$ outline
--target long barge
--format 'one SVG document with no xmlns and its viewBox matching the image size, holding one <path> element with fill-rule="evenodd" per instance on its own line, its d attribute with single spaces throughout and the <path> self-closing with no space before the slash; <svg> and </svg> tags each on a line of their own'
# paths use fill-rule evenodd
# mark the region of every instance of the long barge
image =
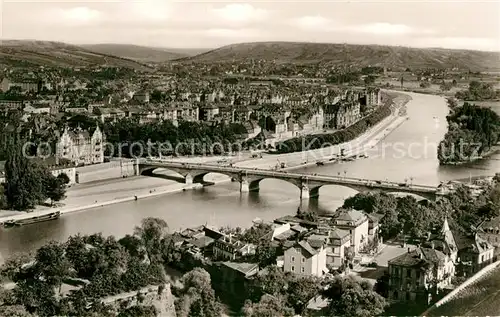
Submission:
<svg viewBox="0 0 500 317">
<path fill-rule="evenodd" d="M 13 220 L 9 220 L 4 222 L 3 225 L 5 228 L 27 225 L 42 222 L 48 221 L 55 220 L 60 218 L 60 211 L 56 211 L 58 212 L 55 212 L 39 216 L 32 217 L 24 219 Z"/>
</svg>

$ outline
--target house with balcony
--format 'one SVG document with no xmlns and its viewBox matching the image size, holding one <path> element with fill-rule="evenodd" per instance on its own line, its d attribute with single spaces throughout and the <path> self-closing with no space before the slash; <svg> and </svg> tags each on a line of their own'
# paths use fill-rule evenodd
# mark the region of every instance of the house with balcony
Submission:
<svg viewBox="0 0 500 317">
<path fill-rule="evenodd" d="M 412 251 L 410 249 L 405 253 L 393 259 L 388 262 L 389 276 L 389 299 L 395 301 L 408 301 L 427 304 L 436 299 L 441 290 L 451 284 L 451 280 L 454 274 L 454 263 L 452 259 L 441 251 L 434 249 L 420 247 Z"/>
<path fill-rule="evenodd" d="M 471 234 L 456 233 L 454 236 L 457 243 L 458 254 L 456 268 L 456 276 L 471 276 L 473 275 L 486 266 L 492 263 L 495 259 L 494 253 L 495 247 L 486 240 L 480 237 L 477 233 Z"/>
<path fill-rule="evenodd" d="M 333 219 L 334 225 L 338 228 L 346 231 L 350 233 L 351 239 L 351 245 L 355 254 L 358 254 L 361 249 L 369 242 L 369 220 L 367 216 L 362 212 L 354 209 L 346 209 L 348 210 L 343 210 Z"/>
<path fill-rule="evenodd" d="M 327 265 L 331 266 L 336 269 L 341 267 L 342 265 L 346 263 L 346 258 L 351 246 L 351 236 L 348 231 L 337 228 L 333 228 L 328 235 L 327 258 Z"/>
</svg>

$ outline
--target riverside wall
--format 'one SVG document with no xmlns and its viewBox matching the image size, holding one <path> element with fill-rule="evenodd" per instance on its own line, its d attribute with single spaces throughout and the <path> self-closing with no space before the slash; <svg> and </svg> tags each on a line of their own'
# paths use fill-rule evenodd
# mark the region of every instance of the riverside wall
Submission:
<svg viewBox="0 0 500 317">
<path fill-rule="evenodd" d="M 132 160 L 117 160 L 109 162 L 100 164 L 78 167 L 76 170 L 76 183 L 82 184 L 92 182 L 100 181 L 110 179 L 126 177 L 133 176 L 135 175 L 134 168 L 134 164 Z"/>
</svg>

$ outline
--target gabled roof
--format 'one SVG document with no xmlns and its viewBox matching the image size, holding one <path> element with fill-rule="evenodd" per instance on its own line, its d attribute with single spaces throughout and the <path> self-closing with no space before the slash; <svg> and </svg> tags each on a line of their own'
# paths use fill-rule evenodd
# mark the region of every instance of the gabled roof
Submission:
<svg viewBox="0 0 500 317">
<path fill-rule="evenodd" d="M 307 239 L 307 243 L 312 247 L 315 249 L 318 249 L 325 245 L 327 241 L 328 237 L 325 235 L 324 235 L 312 234 L 314 235 L 310 235 Z"/>
<path fill-rule="evenodd" d="M 255 270 L 258 269 L 258 264 L 254 263 L 249 263 L 241 262 L 243 263 L 229 262 L 223 262 L 222 264 L 226 266 L 247 276 Z"/>
<path fill-rule="evenodd" d="M 429 248 L 423 248 L 421 247 L 411 251 L 403 254 L 389 261 L 389 264 L 394 265 L 408 267 L 421 267 L 426 268 L 432 265 L 443 265 L 446 259 L 446 255 L 443 253 L 441 251 Z"/>
<path fill-rule="evenodd" d="M 334 228 L 333 230 L 329 232 L 329 237 L 332 239 L 336 239 L 340 240 L 346 237 L 347 236 L 349 236 L 349 232 L 348 231 L 337 228 Z"/>
<path fill-rule="evenodd" d="M 317 252 L 309 243 L 309 242 L 303 240 L 299 242 L 298 241 L 298 245 L 304 250 L 311 256 L 312 256 L 318 253 Z"/>
<path fill-rule="evenodd" d="M 344 221 L 349 221 L 355 223 L 356 223 L 363 220 L 363 219 L 367 219 L 366 215 L 362 212 L 354 209 L 350 209 L 348 210 L 344 210 L 334 219 Z"/>
</svg>

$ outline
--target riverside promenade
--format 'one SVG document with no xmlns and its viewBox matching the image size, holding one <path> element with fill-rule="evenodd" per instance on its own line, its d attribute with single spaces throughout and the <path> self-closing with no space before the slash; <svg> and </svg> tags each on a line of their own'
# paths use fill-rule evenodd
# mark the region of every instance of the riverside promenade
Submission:
<svg viewBox="0 0 500 317">
<path fill-rule="evenodd" d="M 82 211 L 95 208 L 178 192 L 202 187 L 202 184 L 184 184 L 169 180 L 161 177 L 163 173 L 159 171 L 160 177 L 150 177 L 142 176 L 107 180 L 94 183 L 80 184 L 73 185 L 67 192 L 67 198 L 63 201 L 61 206 L 50 207 L 40 207 L 32 212 L 0 211 L 0 224 L 7 221 L 27 219 L 52 213 L 58 211 L 62 214 Z M 251 158 L 249 154 L 232 156 L 182 158 L 177 160 L 188 163 L 211 163 L 223 160 L 227 162 L 232 162 L 234 166 L 251 168 L 272 169 L 276 166 L 277 161 L 286 163 L 286 170 L 293 170 L 316 165 L 316 161 L 321 161 L 325 164 L 332 163 L 330 159 L 337 157 L 344 148 L 344 157 L 353 157 L 364 153 L 375 146 L 406 121 L 407 117 L 401 117 L 395 112 L 352 141 L 330 147 L 314 150 L 284 154 L 263 154 L 262 158 Z M 222 175 L 212 174 L 206 176 L 205 180 L 214 183 L 231 182 L 230 178 Z M 412 98 L 407 95 L 399 94 L 394 101 L 397 109 L 403 106 Z M 174 175 L 164 172 L 168 178 Z"/>
</svg>

